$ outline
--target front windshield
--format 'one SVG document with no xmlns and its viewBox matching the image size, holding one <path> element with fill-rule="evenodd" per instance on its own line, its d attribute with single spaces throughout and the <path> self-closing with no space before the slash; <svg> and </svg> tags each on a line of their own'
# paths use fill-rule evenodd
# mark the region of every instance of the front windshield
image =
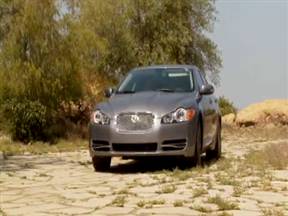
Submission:
<svg viewBox="0 0 288 216">
<path fill-rule="evenodd" d="M 130 73 L 122 83 L 118 89 L 116 93 L 133 93 L 147 91 L 153 91 L 176 92 L 189 92 L 193 90 L 193 81 L 192 72 L 184 69 L 178 68 L 163 68 L 161 69 L 150 69 L 138 70 Z"/>
</svg>

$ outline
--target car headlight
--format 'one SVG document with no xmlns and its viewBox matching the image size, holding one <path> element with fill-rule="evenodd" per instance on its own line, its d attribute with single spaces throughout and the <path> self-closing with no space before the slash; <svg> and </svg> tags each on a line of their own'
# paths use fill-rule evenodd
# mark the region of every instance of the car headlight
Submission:
<svg viewBox="0 0 288 216">
<path fill-rule="evenodd" d="M 93 112 L 91 116 L 91 121 L 96 124 L 106 125 L 110 124 L 110 118 L 105 114 L 99 110 L 97 110 Z"/>
<path fill-rule="evenodd" d="M 163 124 L 167 124 L 183 122 L 190 121 L 194 118 L 196 112 L 195 110 L 191 108 L 187 109 L 182 108 L 178 108 L 177 110 L 167 114 L 166 115 L 162 117 L 161 121 Z"/>
</svg>

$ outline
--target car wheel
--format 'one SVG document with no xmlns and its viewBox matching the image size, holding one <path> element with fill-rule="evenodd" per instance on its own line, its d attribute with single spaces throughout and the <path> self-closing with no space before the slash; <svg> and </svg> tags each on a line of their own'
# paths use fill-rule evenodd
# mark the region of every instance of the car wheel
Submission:
<svg viewBox="0 0 288 216">
<path fill-rule="evenodd" d="M 95 170 L 95 171 L 99 171 L 104 172 L 108 170 L 109 170 L 111 162 L 111 157 L 100 157 L 94 156 L 92 159 L 93 166 Z"/>
<path fill-rule="evenodd" d="M 202 132 L 200 124 L 198 124 L 196 136 L 195 151 L 194 155 L 192 159 L 192 165 L 195 166 L 201 166 L 202 164 L 201 154 L 202 140 Z"/>
<path fill-rule="evenodd" d="M 222 149 L 221 138 L 221 127 L 222 126 L 218 125 L 217 132 L 215 140 L 216 139 L 215 143 L 216 141 L 215 148 L 212 150 L 210 149 L 206 151 L 206 157 L 210 159 L 219 159 L 221 156 Z"/>
</svg>

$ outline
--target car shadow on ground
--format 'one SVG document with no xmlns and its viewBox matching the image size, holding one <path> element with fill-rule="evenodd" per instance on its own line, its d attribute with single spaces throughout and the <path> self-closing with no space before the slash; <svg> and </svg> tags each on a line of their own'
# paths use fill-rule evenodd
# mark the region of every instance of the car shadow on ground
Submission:
<svg viewBox="0 0 288 216">
<path fill-rule="evenodd" d="M 188 162 L 183 163 L 183 158 L 164 157 L 156 158 L 148 158 L 143 158 L 131 160 L 127 160 L 127 162 L 125 163 L 116 164 L 111 166 L 110 170 L 107 172 L 111 172 L 117 174 L 122 174 L 143 173 L 150 173 L 157 172 L 165 170 L 172 171 L 177 168 L 177 169 L 186 170 L 193 168 L 193 166 L 189 166 Z M 202 167 L 214 165 L 213 164 L 218 161 L 209 159 L 205 156 L 202 156 Z"/>
<path fill-rule="evenodd" d="M 109 170 L 107 170 L 107 173 L 122 174 L 145 173 L 152 173 L 161 171 L 165 170 L 172 171 L 177 168 L 183 170 L 189 170 L 192 166 L 185 166 L 187 161 L 184 163 L 183 158 L 167 157 L 144 157 L 139 159 L 133 160 L 131 159 L 123 160 L 116 159 Z M 41 167 L 49 164 L 51 166 L 64 166 L 73 163 L 73 167 L 79 166 L 83 166 L 83 163 L 87 168 L 91 167 L 91 173 L 92 171 L 92 165 L 91 160 L 83 161 L 76 161 L 68 160 L 68 161 L 61 157 L 57 156 L 51 156 L 25 155 L 8 157 L 4 159 L 0 159 L 0 172 L 15 172 L 34 169 L 41 169 Z M 215 160 L 210 160 L 203 156 L 202 159 L 202 167 L 209 166 L 215 163 Z"/>
</svg>

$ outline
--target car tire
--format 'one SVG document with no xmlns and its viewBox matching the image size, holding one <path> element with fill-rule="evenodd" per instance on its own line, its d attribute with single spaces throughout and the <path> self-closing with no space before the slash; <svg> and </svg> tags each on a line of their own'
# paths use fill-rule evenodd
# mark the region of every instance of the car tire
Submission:
<svg viewBox="0 0 288 216">
<path fill-rule="evenodd" d="M 92 159 L 93 166 L 95 171 L 97 171 L 104 172 L 109 170 L 110 168 L 111 161 L 111 157 L 98 157 L 94 156 Z"/>
<path fill-rule="evenodd" d="M 200 123 L 199 122 L 197 129 L 196 138 L 195 147 L 195 151 L 194 155 L 192 159 L 192 166 L 193 166 L 197 167 L 202 165 L 202 160 L 201 156 L 202 150 L 201 152 L 202 142 L 202 132 Z"/>
<path fill-rule="evenodd" d="M 221 156 L 222 149 L 221 136 L 221 128 L 220 124 L 218 124 L 215 143 L 215 147 L 212 151 L 212 149 L 207 150 L 206 153 L 206 157 L 209 159 L 216 159 L 216 160 L 220 158 Z"/>
</svg>

